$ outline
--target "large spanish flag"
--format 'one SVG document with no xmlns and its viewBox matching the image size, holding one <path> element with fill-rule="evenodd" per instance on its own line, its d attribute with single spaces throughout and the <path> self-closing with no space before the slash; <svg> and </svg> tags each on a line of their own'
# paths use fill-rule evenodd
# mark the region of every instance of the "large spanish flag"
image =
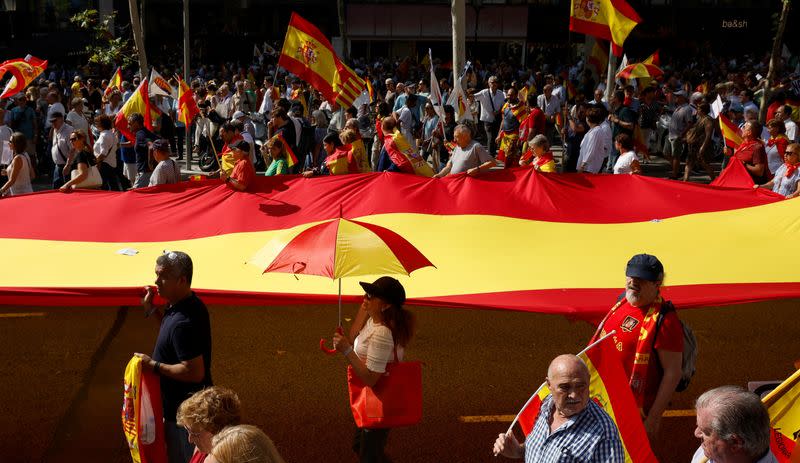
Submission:
<svg viewBox="0 0 800 463">
<path fill-rule="evenodd" d="M 605 338 L 579 355 L 586 364 L 590 373 L 590 399 L 600 405 L 616 424 L 625 454 L 625 463 L 658 463 L 651 450 L 641 417 L 618 354 L 611 339 Z M 532 431 L 543 401 L 550 393 L 545 382 L 521 411 L 518 420 L 521 429 L 526 436 Z"/>
<path fill-rule="evenodd" d="M 570 30 L 611 41 L 614 54 L 618 56 L 622 54 L 622 47 L 629 34 L 642 19 L 625 0 L 571 0 Z"/>
<path fill-rule="evenodd" d="M 361 94 L 365 87 L 364 81 L 356 75 L 354 71 L 343 63 L 336 54 L 329 40 L 315 26 L 298 15 L 293 13 L 288 27 L 278 65 L 283 67 L 300 77 L 322 93 L 329 102 L 337 101 L 343 107 L 350 107 L 355 99 Z"/>
<path fill-rule="evenodd" d="M 143 285 L 152 283 L 154 261 L 165 249 L 187 251 L 195 261 L 194 288 L 209 303 L 268 305 L 336 302 L 337 288 L 330 278 L 261 273 L 263 269 L 245 263 L 278 233 L 297 234 L 319 222 L 340 216 L 340 205 L 344 217 L 389 228 L 409 241 L 438 267 L 418 270 L 412 277 L 400 277 L 411 304 L 549 312 L 594 319 L 606 312 L 624 285 L 625 264 L 632 255 L 644 252 L 659 256 L 667 270 L 665 297 L 685 308 L 800 296 L 800 279 L 795 268 L 799 258 L 800 200 L 787 200 L 765 189 L 713 187 L 638 176 L 574 174 L 541 174 L 529 169 L 508 169 L 476 177 L 454 175 L 439 179 L 395 173 L 372 173 L 311 178 L 297 176 L 259 177 L 249 192 L 235 192 L 218 181 L 190 182 L 122 192 L 78 191 L 68 194 L 52 190 L 0 200 L 0 216 L 14 219 L 0 221 L 0 247 L 10 265 L 0 266 L 0 304 L 71 305 L 138 305 Z M 364 293 L 355 279 L 345 279 L 341 288 L 346 301 L 358 302 Z M 701 247 L 686 247 L 684 236 L 716 236 Z M 510 242 L 499 237 L 519 237 Z"/>
<path fill-rule="evenodd" d="M 796 447 L 796 441 L 800 440 L 800 370 L 798 370 L 763 399 L 763 403 L 767 406 L 770 418 L 771 431 L 770 436 L 770 443 L 772 452 L 781 463 L 789 463 Z"/>
</svg>

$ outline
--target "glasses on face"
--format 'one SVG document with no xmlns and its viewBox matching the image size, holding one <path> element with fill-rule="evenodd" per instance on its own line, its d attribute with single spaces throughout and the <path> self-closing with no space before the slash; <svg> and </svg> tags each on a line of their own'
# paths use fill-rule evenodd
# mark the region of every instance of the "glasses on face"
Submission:
<svg viewBox="0 0 800 463">
<path fill-rule="evenodd" d="M 791 151 L 787 150 L 786 152 L 785 150 L 785 155 L 795 155 L 799 154 L 799 153 L 795 151 Z"/>
<path fill-rule="evenodd" d="M 372 300 L 374 296 L 368 293 L 365 293 L 364 298 L 364 299 L 368 301 Z"/>
</svg>

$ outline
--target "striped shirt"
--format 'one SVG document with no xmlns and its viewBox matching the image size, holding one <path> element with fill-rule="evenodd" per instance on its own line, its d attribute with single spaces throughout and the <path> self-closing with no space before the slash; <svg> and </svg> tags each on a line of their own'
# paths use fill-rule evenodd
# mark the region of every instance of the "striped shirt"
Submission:
<svg viewBox="0 0 800 463">
<path fill-rule="evenodd" d="M 615 423 L 593 400 L 589 400 L 587 407 L 581 412 L 571 417 L 554 432 L 550 433 L 550 419 L 555 409 L 552 395 L 548 395 L 543 402 L 532 432 L 527 437 L 525 443 L 525 463 L 556 463 L 579 462 L 604 463 L 624 463 L 625 456 Z"/>
</svg>

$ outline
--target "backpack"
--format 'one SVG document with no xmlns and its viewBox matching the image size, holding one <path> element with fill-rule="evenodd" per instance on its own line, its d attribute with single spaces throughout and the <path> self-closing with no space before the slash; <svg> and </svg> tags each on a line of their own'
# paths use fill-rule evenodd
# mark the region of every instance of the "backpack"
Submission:
<svg viewBox="0 0 800 463">
<path fill-rule="evenodd" d="M 684 346 L 682 356 L 682 373 L 680 381 L 676 387 L 676 392 L 681 392 L 687 389 L 696 370 L 696 363 L 698 351 L 697 340 L 690 326 L 679 320 L 681 324 L 683 332 Z M 674 305 L 669 301 L 664 301 L 656 323 L 655 333 L 653 337 L 653 343 L 654 345 L 665 316 L 671 311 L 675 311 Z"/>
</svg>

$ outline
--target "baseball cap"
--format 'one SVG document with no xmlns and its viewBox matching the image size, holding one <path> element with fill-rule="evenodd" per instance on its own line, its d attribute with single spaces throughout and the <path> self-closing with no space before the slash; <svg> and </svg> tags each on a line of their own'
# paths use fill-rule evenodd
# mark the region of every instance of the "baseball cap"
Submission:
<svg viewBox="0 0 800 463">
<path fill-rule="evenodd" d="M 364 282 L 359 282 L 359 283 L 366 293 L 379 298 L 391 304 L 400 306 L 400 305 L 404 304 L 406 297 L 405 291 L 401 283 L 395 278 L 385 276 L 379 278 L 372 283 Z"/>
<path fill-rule="evenodd" d="M 245 113 L 241 111 L 235 111 L 232 117 L 234 120 L 239 118 L 245 116 Z"/>
<path fill-rule="evenodd" d="M 703 93 L 701 92 L 693 92 L 691 96 L 691 101 L 693 102 L 699 100 L 703 98 Z"/>
<path fill-rule="evenodd" d="M 50 117 L 49 120 L 51 122 L 59 118 L 63 118 L 64 117 L 63 113 L 56 111 L 57 112 L 53 112 Z"/>
<path fill-rule="evenodd" d="M 628 261 L 626 269 L 626 277 L 632 277 L 639 278 L 650 281 L 658 281 L 663 275 L 664 270 L 662 264 L 657 257 L 647 254 L 636 254 Z"/>
<path fill-rule="evenodd" d="M 244 140 L 239 140 L 229 145 L 230 149 L 238 149 L 245 152 L 249 152 L 250 150 L 250 144 Z"/>
<path fill-rule="evenodd" d="M 154 150 L 164 152 L 169 152 L 170 150 L 170 146 L 168 140 L 164 139 L 158 139 L 153 142 L 152 146 Z"/>
</svg>

